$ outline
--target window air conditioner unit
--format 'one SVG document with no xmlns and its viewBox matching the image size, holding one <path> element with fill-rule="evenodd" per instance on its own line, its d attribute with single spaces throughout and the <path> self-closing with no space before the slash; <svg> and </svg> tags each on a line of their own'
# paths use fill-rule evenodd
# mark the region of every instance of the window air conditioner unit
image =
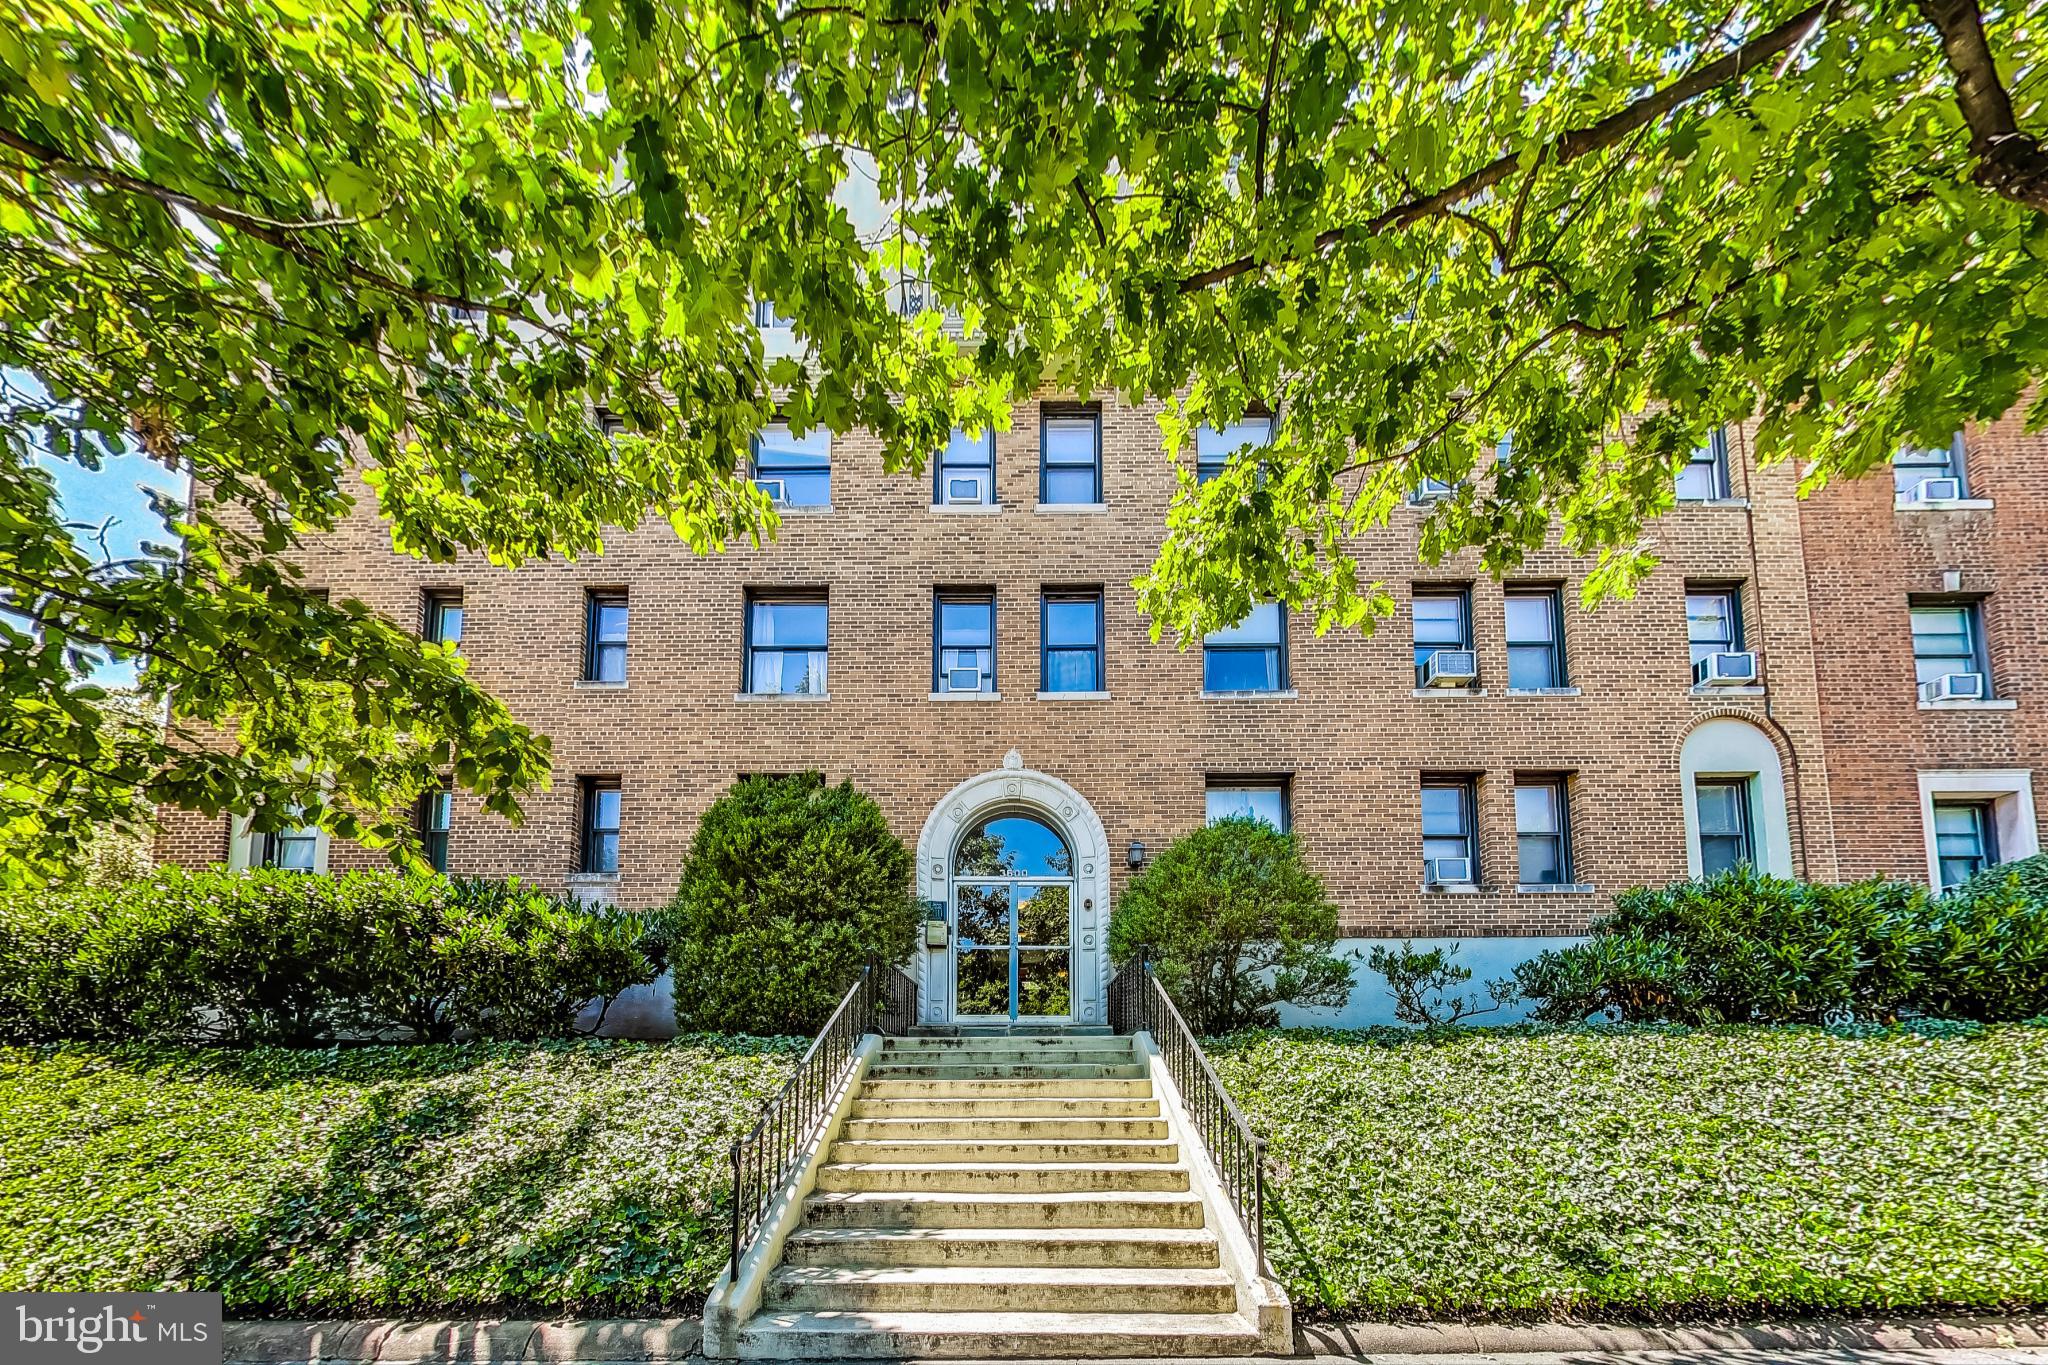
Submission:
<svg viewBox="0 0 2048 1365">
<path fill-rule="evenodd" d="M 1757 677 L 1757 662 L 1754 652 L 1718 652 L 1706 655 L 1695 664 L 1693 670 L 1694 686 L 1704 688 L 1756 685 Z"/>
<path fill-rule="evenodd" d="M 1425 686 L 1445 688 L 1469 686 L 1476 681 L 1476 655 L 1472 650 L 1452 649 L 1439 649 L 1428 656 L 1423 666 L 1423 682 Z"/>
<path fill-rule="evenodd" d="M 990 474 L 984 472 L 949 473 L 942 476 L 942 503 L 949 505 L 984 505 L 990 502 L 989 493 Z"/>
<path fill-rule="evenodd" d="M 786 503 L 785 488 L 785 481 L 781 479 L 755 479 L 756 486 L 769 496 L 774 503 L 781 504 Z"/>
<path fill-rule="evenodd" d="M 1922 684 L 1920 688 L 1922 699 L 1931 702 L 1967 700 L 1983 700 L 1987 697 L 1986 676 L 1980 673 L 1958 673 L 1939 677 Z"/>
<path fill-rule="evenodd" d="M 982 675 L 979 667 L 954 667 L 945 672 L 946 690 L 950 692 L 979 692 L 981 688 Z"/>
<path fill-rule="evenodd" d="M 1464 857 L 1450 857 L 1425 860 L 1426 881 L 1429 885 L 1436 886 L 1455 884 L 1470 884 L 1474 881 L 1472 859 Z"/>
<path fill-rule="evenodd" d="M 1927 503 L 1957 501 L 1962 498 L 1961 480 L 1953 477 L 1933 477 L 1920 480 L 1914 487 L 1912 502 Z"/>
</svg>

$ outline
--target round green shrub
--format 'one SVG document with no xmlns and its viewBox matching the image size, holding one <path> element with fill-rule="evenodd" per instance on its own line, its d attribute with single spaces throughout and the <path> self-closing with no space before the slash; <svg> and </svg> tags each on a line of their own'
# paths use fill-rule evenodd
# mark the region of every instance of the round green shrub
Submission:
<svg viewBox="0 0 2048 1365">
<path fill-rule="evenodd" d="M 1931 940 L 1923 949 L 1923 1007 L 1933 1014 L 1989 1021 L 2013 1021 L 2048 1016 L 2048 855 L 2036 855 L 1981 872 L 1931 904 Z"/>
<path fill-rule="evenodd" d="M 904 963 L 913 953 L 921 912 L 912 894 L 914 855 L 890 830 L 878 806 L 848 782 L 829 787 L 818 772 L 744 778 L 710 806 L 698 827 L 673 901 L 654 916 L 654 937 L 671 964 L 677 1025 L 687 1029 L 749 1033 L 810 1033 L 823 1024 L 863 965 Z"/>
<path fill-rule="evenodd" d="M 1352 955 L 1334 955 L 1338 910 L 1301 856 L 1294 838 L 1261 820 L 1240 816 L 1217 820 L 1176 840 L 1130 884 L 1114 907 L 1110 929 L 1111 956 L 1123 963 L 1148 950 L 1157 976 L 1196 1033 L 1210 1036 L 1278 1023 L 1278 1004 L 1340 1007 L 1347 1001 L 1353 984 Z"/>
</svg>

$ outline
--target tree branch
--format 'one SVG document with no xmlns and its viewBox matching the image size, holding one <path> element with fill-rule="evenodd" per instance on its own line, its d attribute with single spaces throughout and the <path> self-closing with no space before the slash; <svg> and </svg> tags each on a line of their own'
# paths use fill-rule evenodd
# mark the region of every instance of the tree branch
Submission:
<svg viewBox="0 0 2048 1365">
<path fill-rule="evenodd" d="M 1544 159 L 1559 167 L 1606 148 L 1693 99 L 1744 74 L 1797 43 L 1823 17 L 1825 1 L 1803 9 L 1779 25 L 1731 52 L 1592 124 L 1560 135 L 1543 149 Z M 1326 229 L 1314 238 L 1317 253 L 1344 241 L 1376 236 L 1442 213 L 1505 181 L 1521 164 L 1520 153 L 1508 152 L 1437 192 L 1402 202 L 1363 222 Z M 1265 262 L 1248 255 L 1183 278 L 1178 286 L 1181 293 L 1197 292 L 1261 268 Z M 1922 0 L 1926 3 L 1952 3 L 1956 0 Z"/>
<path fill-rule="evenodd" d="M 1971 151 L 1979 159 L 1970 176 L 1979 187 L 2048 215 L 2048 150 L 2039 138 L 2018 128 L 2010 99 L 1988 46 L 1977 0 L 1917 0 L 1918 11 L 1938 32 L 1947 64 L 1956 77 L 1956 103 L 1971 134 Z"/>
</svg>

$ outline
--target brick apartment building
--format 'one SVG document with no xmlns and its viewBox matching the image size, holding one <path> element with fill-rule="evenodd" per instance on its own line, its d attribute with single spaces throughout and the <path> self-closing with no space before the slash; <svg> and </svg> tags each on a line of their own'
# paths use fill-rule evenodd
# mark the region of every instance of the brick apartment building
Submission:
<svg viewBox="0 0 2048 1365">
<path fill-rule="evenodd" d="M 1802 502 L 1794 466 L 1758 468 L 1739 428 L 1701 452 L 1680 481 L 1685 501 L 1653 528 L 1663 563 L 1635 599 L 1579 610 L 1582 562 L 1550 549 L 1501 583 L 1466 561 L 1419 565 L 1420 502 L 1358 546 L 1364 570 L 1390 584 L 1401 611 L 1373 637 L 1313 632 L 1273 609 L 1189 651 L 1151 641 L 1128 584 L 1151 563 L 1175 482 L 1151 408 L 1046 401 L 1018 405 L 1009 430 L 955 443 L 927 480 L 883 476 L 873 442 L 769 433 L 754 467 L 789 503 L 775 544 L 698 558 L 661 524 L 618 535 L 601 559 L 500 571 L 478 560 L 436 566 L 394 556 L 368 497 L 349 523 L 305 554 L 309 581 L 432 633 L 457 633 L 474 677 L 555 741 L 555 780 L 516 828 L 454 796 L 428 802 L 430 845 L 455 873 L 515 874 L 635 908 L 669 897 L 701 811 L 741 774 L 817 769 L 871 793 L 918 856 L 918 889 L 938 923 L 918 959 L 930 1019 L 1064 1007 L 1078 1023 L 1102 1021 L 1108 906 L 1144 859 L 1212 813 L 1246 808 L 1295 830 L 1356 940 L 1460 940 L 1482 978 L 1586 926 L 1618 891 L 1748 860 L 1770 872 L 1828 879 L 1884 874 L 1941 882 L 2039 848 L 2030 775 L 2048 747 L 2041 711 L 2048 630 L 2048 442 L 2005 422 Z M 250 837 L 228 819 L 170 817 L 160 851 L 177 862 L 345 867 L 379 860 L 316 835 Z M 955 860 L 964 838 L 992 819 L 1014 857 L 1000 874 Z M 1346 1023 L 1384 1018 L 1384 998 L 1364 969 Z M 1259 435 L 1250 429 L 1212 437 L 1210 452 Z"/>
</svg>

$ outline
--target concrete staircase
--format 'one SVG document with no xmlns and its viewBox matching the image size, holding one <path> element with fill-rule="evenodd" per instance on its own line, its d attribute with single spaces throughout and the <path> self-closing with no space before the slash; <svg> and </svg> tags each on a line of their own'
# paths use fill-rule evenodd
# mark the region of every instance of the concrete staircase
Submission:
<svg viewBox="0 0 2048 1365">
<path fill-rule="evenodd" d="M 739 1328 L 741 1358 L 1022 1358 L 1246 1355 L 1265 1349 L 1225 1262 L 1190 1161 L 1155 1091 L 1147 1059 L 1127 1037 L 886 1038 L 870 1065 L 762 1293 L 760 1310 Z"/>
</svg>

